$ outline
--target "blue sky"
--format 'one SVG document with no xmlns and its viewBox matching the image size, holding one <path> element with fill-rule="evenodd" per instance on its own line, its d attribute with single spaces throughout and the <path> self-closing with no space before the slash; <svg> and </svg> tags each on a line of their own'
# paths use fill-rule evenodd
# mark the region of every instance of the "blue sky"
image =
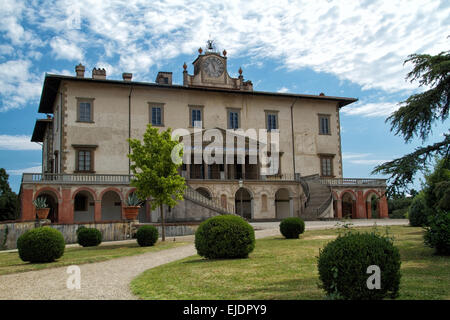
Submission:
<svg viewBox="0 0 450 320">
<path fill-rule="evenodd" d="M 276 1 L 210 1 L 206 2 L 194 1 L 28 1 L 0 0 L 0 149 L 0 167 L 4 167 L 10 175 L 10 184 L 14 191 L 19 192 L 21 172 L 39 172 L 41 160 L 40 145 L 29 142 L 36 118 L 44 117 L 36 112 L 45 73 L 75 75 L 74 66 L 82 61 L 88 73 L 95 67 L 105 67 L 109 79 L 121 79 L 122 72 L 133 72 L 133 80 L 154 82 L 158 71 L 173 71 L 175 83 L 182 84 L 182 64 L 187 62 L 190 74 L 199 46 L 204 47 L 207 39 L 212 37 L 220 51 L 226 49 L 228 53 L 228 69 L 231 76 L 236 77 L 241 66 L 245 79 L 252 80 L 255 90 L 329 95 L 359 98 L 358 102 L 342 109 L 341 114 L 344 177 L 374 177 L 369 175 L 375 165 L 402 155 L 423 144 L 419 139 L 407 144 L 391 132 L 384 119 L 408 96 L 421 90 L 416 83 L 405 82 L 405 76 L 412 66 L 402 62 L 412 53 L 436 54 L 449 49 L 450 19 L 450 1 Z M 449 127 L 448 122 L 436 125 L 427 144 L 440 140 Z"/>
</svg>

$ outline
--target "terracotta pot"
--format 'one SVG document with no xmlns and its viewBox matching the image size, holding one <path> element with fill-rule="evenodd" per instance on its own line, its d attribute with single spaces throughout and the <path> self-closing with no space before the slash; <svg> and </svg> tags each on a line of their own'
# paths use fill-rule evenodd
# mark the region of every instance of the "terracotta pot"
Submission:
<svg viewBox="0 0 450 320">
<path fill-rule="evenodd" d="M 40 220 L 46 219 L 49 213 L 50 209 L 51 208 L 42 208 L 38 209 L 37 207 L 36 212 L 36 214 Z"/>
<path fill-rule="evenodd" d="M 139 213 L 140 206 L 126 206 L 128 207 L 124 207 L 124 211 L 126 219 L 129 220 L 136 220 L 137 217 Z"/>
</svg>

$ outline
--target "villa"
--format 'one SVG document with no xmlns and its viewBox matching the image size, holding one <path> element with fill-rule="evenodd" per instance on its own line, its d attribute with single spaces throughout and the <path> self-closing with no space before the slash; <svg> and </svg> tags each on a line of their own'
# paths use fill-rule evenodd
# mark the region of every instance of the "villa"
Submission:
<svg viewBox="0 0 450 320">
<path fill-rule="evenodd" d="M 237 78 L 230 78 L 227 67 L 227 52 L 218 53 L 210 42 L 205 50 L 201 49 L 193 63 L 193 74 L 188 73 L 186 64 L 183 65 L 183 85 L 172 84 L 172 72 L 159 72 L 154 83 L 132 81 L 132 73 L 123 73 L 122 80 L 108 80 L 105 69 L 94 68 L 89 76 L 85 76 L 85 68 L 81 63 L 75 67 L 76 76 L 46 74 L 38 110 L 44 117 L 36 121 L 31 140 L 42 144 L 42 173 L 23 173 L 20 191 L 22 213 L 19 220 L 26 221 L 35 220 L 35 210 L 32 201 L 38 197 L 45 197 L 51 209 L 48 219 L 53 223 L 103 222 L 124 220 L 123 206 L 128 195 L 132 193 L 128 138 L 142 138 L 148 124 L 162 129 L 183 128 L 193 136 L 211 129 L 226 133 L 266 129 L 270 140 L 279 136 L 278 170 L 269 175 L 261 173 L 263 166 L 259 158 L 255 164 L 250 161 L 251 146 L 256 144 L 257 152 L 267 145 L 259 143 L 253 144 L 251 137 L 245 136 L 244 162 L 223 160 L 223 164 L 187 161 L 180 167 L 180 174 L 185 177 L 188 186 L 184 201 L 165 213 L 169 222 L 199 221 L 216 214 L 233 213 L 253 221 L 278 220 L 293 216 L 311 220 L 324 219 L 389 217 L 385 194 L 386 182 L 382 179 L 355 179 L 343 178 L 340 119 L 340 108 L 358 100 L 353 98 L 317 95 L 254 91 L 252 81 L 244 80 L 242 68 Z M 139 223 L 154 223 L 159 221 L 159 211 L 151 211 L 148 198 L 140 209 Z M 272 150 L 269 142 L 269 155 Z"/>
</svg>

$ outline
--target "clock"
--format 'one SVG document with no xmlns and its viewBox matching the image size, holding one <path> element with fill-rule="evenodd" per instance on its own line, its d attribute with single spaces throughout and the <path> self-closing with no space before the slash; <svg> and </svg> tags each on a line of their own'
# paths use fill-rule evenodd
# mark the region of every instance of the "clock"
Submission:
<svg viewBox="0 0 450 320">
<path fill-rule="evenodd" d="M 224 69 L 224 65 L 222 61 L 219 58 L 215 57 L 208 57 L 203 61 L 202 65 L 203 69 L 209 77 L 218 77 L 223 74 Z"/>
</svg>

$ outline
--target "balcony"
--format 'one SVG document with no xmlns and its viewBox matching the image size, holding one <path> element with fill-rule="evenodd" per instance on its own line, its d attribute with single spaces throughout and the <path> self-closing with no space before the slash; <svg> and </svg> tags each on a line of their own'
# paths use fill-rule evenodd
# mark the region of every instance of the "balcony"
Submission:
<svg viewBox="0 0 450 320">
<path fill-rule="evenodd" d="M 129 185 L 134 175 L 106 174 L 64 174 L 47 173 L 43 174 L 39 173 L 24 173 L 22 177 L 22 183 L 43 184 L 86 184 L 97 185 L 101 184 L 108 185 Z M 204 180 L 213 181 L 237 181 L 241 180 L 262 181 L 294 181 L 314 179 L 318 179 L 320 183 L 330 186 L 366 187 L 386 187 L 386 179 L 369 179 L 347 178 L 320 178 L 316 175 L 305 177 L 301 177 L 297 174 L 278 174 L 280 175 L 266 176 L 246 175 L 246 178 L 231 178 L 225 179 L 224 175 L 217 179 L 207 179 L 199 178 L 195 179 L 191 178 L 186 180 L 200 181 Z M 181 174 L 186 178 L 185 171 Z"/>
</svg>

